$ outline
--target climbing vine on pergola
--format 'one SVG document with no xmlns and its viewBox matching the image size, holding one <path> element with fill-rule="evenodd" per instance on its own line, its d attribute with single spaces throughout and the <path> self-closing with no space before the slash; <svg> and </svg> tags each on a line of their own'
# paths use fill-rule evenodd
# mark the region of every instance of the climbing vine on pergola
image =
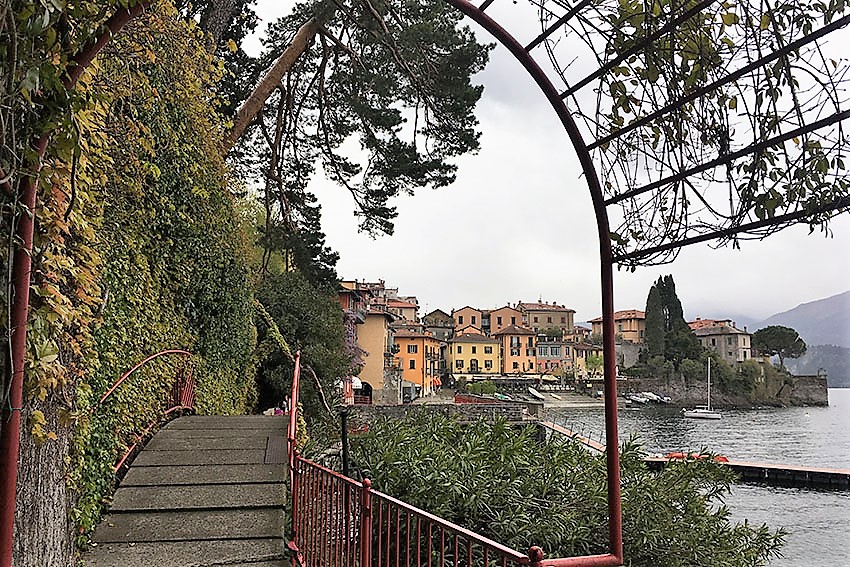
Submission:
<svg viewBox="0 0 850 567">
<path fill-rule="evenodd" d="M 611 222 L 614 261 L 629 267 L 671 261 L 683 245 L 708 240 L 737 243 L 738 238 L 761 238 L 797 222 L 826 230 L 830 219 L 850 208 L 844 153 L 848 139 L 842 123 L 848 116 L 846 88 L 848 65 L 837 45 L 826 42 L 828 34 L 850 23 L 846 2 L 747 0 L 737 2 L 710 0 L 633 0 L 569 3 L 557 0 L 533 0 L 543 31 L 528 46 L 545 50 L 553 75 L 563 84 L 561 95 L 578 124 L 596 165 Z"/>
</svg>

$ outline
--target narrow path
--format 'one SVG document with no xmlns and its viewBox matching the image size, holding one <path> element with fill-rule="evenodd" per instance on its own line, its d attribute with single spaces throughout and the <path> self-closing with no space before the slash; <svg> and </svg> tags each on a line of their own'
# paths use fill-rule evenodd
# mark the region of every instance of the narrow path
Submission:
<svg viewBox="0 0 850 567">
<path fill-rule="evenodd" d="M 287 491 L 285 481 L 287 477 L 285 432 L 287 424 L 284 416 L 191 416 L 177 419 L 166 425 L 135 459 L 117 491 L 111 509 L 92 535 L 93 547 L 81 557 L 85 567 L 200 566 L 218 565 L 264 567 L 285 566 L 283 532 Z"/>
</svg>

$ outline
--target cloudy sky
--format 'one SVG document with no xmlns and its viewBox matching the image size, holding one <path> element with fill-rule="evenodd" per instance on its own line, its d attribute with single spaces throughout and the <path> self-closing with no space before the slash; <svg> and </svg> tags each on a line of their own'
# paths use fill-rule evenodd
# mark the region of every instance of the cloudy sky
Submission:
<svg viewBox="0 0 850 567">
<path fill-rule="evenodd" d="M 569 140 L 555 114 L 533 82 L 503 48 L 493 50 L 488 68 L 475 79 L 486 87 L 477 111 L 481 133 L 481 152 L 460 159 L 457 180 L 450 188 L 419 191 L 415 196 L 398 198 L 395 235 L 374 239 L 358 232 L 352 202 L 346 190 L 318 179 L 310 186 L 320 200 L 328 245 L 340 253 L 338 272 L 343 279 L 384 280 L 403 294 L 418 296 L 422 314 L 437 308 L 447 311 L 467 305 L 487 309 L 518 301 L 555 301 L 576 310 L 576 321 L 585 321 L 601 314 L 598 249 L 590 197 Z M 850 213 L 832 222 L 830 238 L 818 232 L 809 235 L 807 226 L 790 228 L 763 241 L 743 241 L 740 251 L 700 244 L 685 248 L 673 264 L 615 273 L 615 309 L 644 308 L 648 289 L 659 275 L 672 274 L 687 317 L 748 318 L 757 320 L 804 303 L 850 290 Z M 258 13 L 266 23 L 283 14 L 291 2 L 259 1 Z M 482 41 L 492 41 L 470 21 Z M 850 29 L 837 32 L 850 38 Z"/>
</svg>

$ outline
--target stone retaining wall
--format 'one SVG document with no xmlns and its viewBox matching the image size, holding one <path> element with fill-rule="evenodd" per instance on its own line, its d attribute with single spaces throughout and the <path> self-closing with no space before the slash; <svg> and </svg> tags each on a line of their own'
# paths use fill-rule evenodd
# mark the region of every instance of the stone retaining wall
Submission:
<svg viewBox="0 0 850 567">
<path fill-rule="evenodd" d="M 462 421 L 475 421 L 483 417 L 492 419 L 500 417 L 512 422 L 523 421 L 525 405 L 517 403 L 494 403 L 459 404 L 410 404 L 391 406 L 356 406 L 355 411 L 359 420 L 367 422 L 384 417 L 392 419 L 399 419 L 410 413 L 420 412 L 444 415 L 455 415 Z"/>
</svg>

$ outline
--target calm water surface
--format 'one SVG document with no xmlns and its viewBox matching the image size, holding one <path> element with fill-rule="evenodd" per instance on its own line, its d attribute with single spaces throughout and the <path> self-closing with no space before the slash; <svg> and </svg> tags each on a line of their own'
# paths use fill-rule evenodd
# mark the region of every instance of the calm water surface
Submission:
<svg viewBox="0 0 850 567">
<path fill-rule="evenodd" d="M 721 421 L 683 419 L 677 408 L 621 409 L 619 423 L 621 440 L 636 435 L 649 453 L 666 453 L 671 451 L 708 449 L 736 460 L 850 469 L 850 389 L 829 389 L 830 406 L 825 408 L 769 408 L 754 410 L 726 410 Z M 790 532 L 783 550 L 783 557 L 770 562 L 772 567 L 811 566 L 850 567 L 850 492 L 805 490 L 740 484 L 735 486 L 727 501 L 735 520 L 786 528 Z M 549 409 L 546 414 L 589 436 L 598 438 L 604 427 L 602 410 L 595 409 Z"/>
</svg>

